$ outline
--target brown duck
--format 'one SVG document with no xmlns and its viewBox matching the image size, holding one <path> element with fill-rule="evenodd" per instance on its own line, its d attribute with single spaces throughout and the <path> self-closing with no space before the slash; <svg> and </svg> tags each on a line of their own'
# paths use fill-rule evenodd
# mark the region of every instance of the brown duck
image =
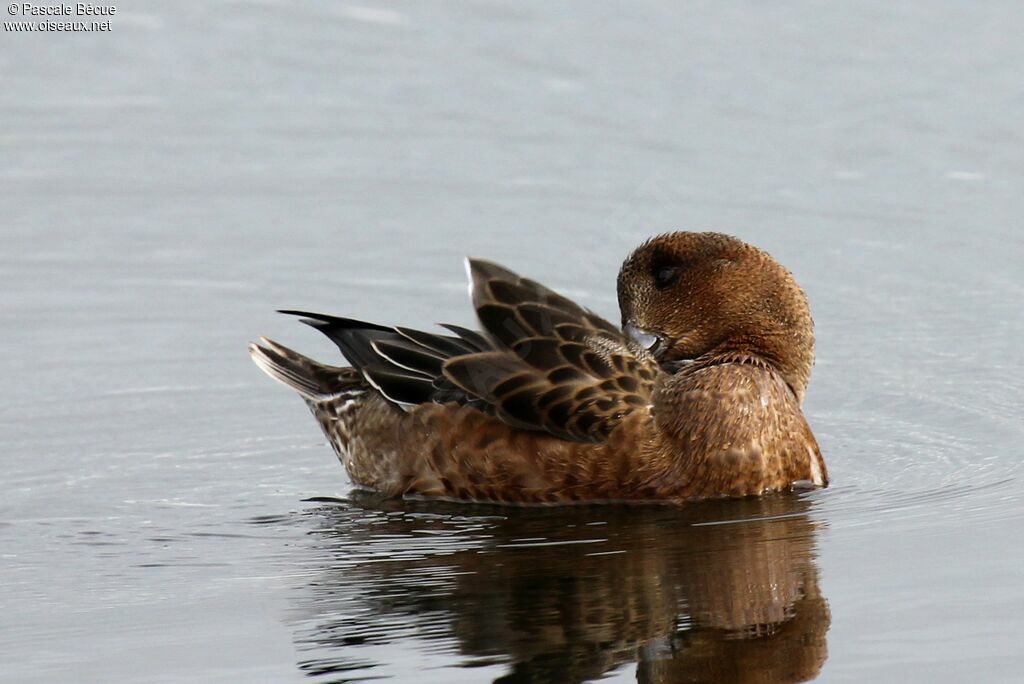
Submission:
<svg viewBox="0 0 1024 684">
<path fill-rule="evenodd" d="M 472 298 L 483 332 L 447 325 L 450 336 L 292 310 L 335 342 L 352 368 L 323 365 L 269 340 L 249 346 L 252 359 L 268 375 L 301 393 L 354 482 L 390 496 L 411 495 L 509 503 L 559 503 L 593 501 L 679 501 L 710 497 L 745 496 L 793 488 L 827 485 L 826 468 L 801 408 L 814 357 L 813 326 L 805 295 L 790 273 L 764 252 L 726 234 L 676 232 L 651 239 L 628 256 L 617 277 L 622 329 L 536 282 L 487 261 L 467 259 Z"/>
</svg>

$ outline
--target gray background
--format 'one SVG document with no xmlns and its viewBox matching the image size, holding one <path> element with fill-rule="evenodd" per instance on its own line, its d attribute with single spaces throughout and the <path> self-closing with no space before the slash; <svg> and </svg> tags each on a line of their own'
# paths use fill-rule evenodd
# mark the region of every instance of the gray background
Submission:
<svg viewBox="0 0 1024 684">
<path fill-rule="evenodd" d="M 614 277 L 620 261 L 641 239 L 671 229 L 716 229 L 764 247 L 790 268 L 809 293 L 817 326 L 819 357 L 805 409 L 823 447 L 834 486 L 809 497 L 819 533 L 816 562 L 832 615 L 823 680 L 1010 680 L 1021 671 L 1024 597 L 1021 473 L 1024 214 L 1024 11 L 1017 2 L 792 2 L 407 3 L 119 2 L 110 33 L 0 35 L 0 299 L 1 353 L 0 677 L 12 681 L 308 680 L 319 646 L 304 637 L 322 619 L 306 585 L 321 563 L 305 496 L 347 494 L 349 484 L 299 401 L 261 375 L 246 357 L 245 343 L 262 333 L 329 360 L 332 346 L 272 310 L 293 306 L 424 328 L 438 321 L 472 324 L 459 260 L 464 253 L 489 257 L 562 290 L 615 321 Z M 371 653 L 376 666 L 347 674 L 475 681 L 501 675 L 507 662 L 468 670 L 452 642 L 398 633 Z M 358 596 L 374 588 L 355 583 L 342 588 Z M 613 677 L 634 679 L 626 664 Z"/>
</svg>

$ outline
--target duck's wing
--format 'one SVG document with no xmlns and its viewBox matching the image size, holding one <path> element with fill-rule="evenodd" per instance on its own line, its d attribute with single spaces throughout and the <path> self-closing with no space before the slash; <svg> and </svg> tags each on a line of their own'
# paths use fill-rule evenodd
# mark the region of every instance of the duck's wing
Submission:
<svg viewBox="0 0 1024 684">
<path fill-rule="evenodd" d="M 627 414 L 650 405 L 654 382 L 659 370 L 655 359 L 642 350 L 633 348 L 625 336 L 609 322 L 554 291 L 490 262 L 472 259 L 467 260 L 472 300 L 480 321 L 492 343 L 492 349 L 450 358 L 442 366 L 443 375 L 463 391 L 485 402 L 500 419 L 516 427 L 544 431 L 566 439 L 589 442 L 602 442 Z"/>
<path fill-rule="evenodd" d="M 453 357 L 490 351 L 493 343 L 480 333 L 456 326 L 445 326 L 456 335 L 435 334 L 402 327 L 388 327 L 355 319 L 297 310 L 280 310 L 285 314 L 302 316 L 302 322 L 321 331 L 337 345 L 344 356 L 368 383 L 394 404 L 406 410 L 424 403 L 443 403 L 451 401 L 487 410 L 485 403 L 456 386 L 444 376 L 442 369 L 444 362 Z"/>
<path fill-rule="evenodd" d="M 451 336 L 398 327 L 387 327 L 352 319 L 300 311 L 281 312 L 305 317 L 302 321 L 318 329 L 335 342 L 349 362 L 387 399 L 405 409 L 425 403 L 455 402 L 485 411 L 518 428 L 546 432 L 565 439 L 588 442 L 602 442 L 626 414 L 649 405 L 659 366 L 645 351 L 632 347 L 626 337 L 611 323 L 538 283 L 484 260 L 468 259 L 467 265 L 471 282 L 471 297 L 484 332 L 445 324 Z"/>
</svg>

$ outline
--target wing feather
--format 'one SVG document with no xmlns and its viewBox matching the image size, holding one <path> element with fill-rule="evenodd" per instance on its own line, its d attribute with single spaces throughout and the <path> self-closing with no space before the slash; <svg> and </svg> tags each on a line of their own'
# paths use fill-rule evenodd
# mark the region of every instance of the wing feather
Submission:
<svg viewBox="0 0 1024 684">
<path fill-rule="evenodd" d="M 350 319 L 299 311 L 288 311 L 327 335 L 365 379 L 391 401 L 406 410 L 423 403 L 452 401 L 493 413 L 510 426 L 549 433 L 565 439 L 586 442 L 602 442 L 629 412 L 648 409 L 659 368 L 647 352 L 634 347 L 614 325 L 556 292 L 491 262 L 473 259 L 467 261 L 472 301 L 483 330 L 477 331 L 454 325 L 444 325 L 451 336 L 398 327 L 393 328 Z"/>
<path fill-rule="evenodd" d="M 468 261 L 473 303 L 485 332 L 494 340 L 494 351 L 449 358 L 442 367 L 444 375 L 456 385 L 494 407 L 496 415 L 513 425 L 546 431 L 566 439 L 593 442 L 603 441 L 626 414 L 649 405 L 658 368 L 652 357 L 632 347 L 622 333 L 604 319 L 534 281 L 523 278 L 494 263 L 472 259 Z"/>
</svg>

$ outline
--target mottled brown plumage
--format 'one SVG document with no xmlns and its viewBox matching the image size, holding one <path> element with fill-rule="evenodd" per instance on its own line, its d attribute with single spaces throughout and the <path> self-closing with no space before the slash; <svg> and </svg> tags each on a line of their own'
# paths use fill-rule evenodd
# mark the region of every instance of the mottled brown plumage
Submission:
<svg viewBox="0 0 1024 684">
<path fill-rule="evenodd" d="M 813 361 L 812 322 L 804 294 L 790 274 L 767 254 L 730 236 L 711 233 L 672 233 L 647 241 L 624 262 L 617 281 L 623 330 L 551 290 L 489 262 L 468 259 L 472 297 L 483 332 L 445 326 L 455 335 L 441 335 L 295 311 L 333 340 L 354 368 L 327 367 L 268 340 L 249 348 L 255 362 L 272 377 L 296 389 L 307 401 L 354 482 L 394 496 L 416 495 L 511 503 L 551 503 L 610 500 L 683 500 L 721 496 L 745 496 L 803 485 L 826 486 L 828 477 L 818 447 L 800 409 Z"/>
</svg>

